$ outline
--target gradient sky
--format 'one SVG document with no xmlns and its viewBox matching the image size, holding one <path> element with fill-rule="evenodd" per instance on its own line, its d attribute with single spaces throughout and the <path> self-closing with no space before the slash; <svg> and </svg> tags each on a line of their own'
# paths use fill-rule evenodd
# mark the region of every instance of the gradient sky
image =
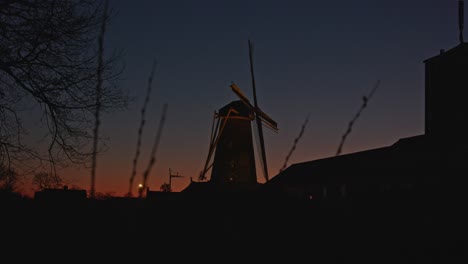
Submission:
<svg viewBox="0 0 468 264">
<path fill-rule="evenodd" d="M 450 49 L 458 44 L 457 0 L 408 0 L 263 1 L 247 0 L 225 1 L 153 1 L 110 0 L 115 15 L 108 29 L 105 42 L 107 51 L 122 51 L 126 67 L 119 84 L 135 98 L 127 111 L 106 114 L 103 118 L 101 128 L 102 135 L 109 138 L 107 151 L 97 157 L 96 192 L 111 192 L 121 197 L 127 190 L 135 153 L 140 114 L 153 58 L 158 62 L 154 78 L 152 95 L 148 107 L 140 159 L 134 186 L 134 194 L 148 163 L 163 105 L 168 102 L 168 112 L 160 144 L 156 156 L 157 161 L 150 174 L 148 184 L 151 189 L 158 190 L 161 184 L 168 181 L 169 168 L 186 177 L 173 179 L 173 189 L 178 192 L 188 185 L 191 177 L 196 180 L 207 157 L 213 112 L 231 101 L 238 99 L 228 86 L 234 81 L 253 101 L 249 68 L 248 39 L 254 43 L 254 64 L 259 107 L 278 122 L 279 134 L 265 129 L 265 138 L 270 177 L 278 173 L 306 117 L 310 114 L 308 125 L 287 165 L 335 155 L 341 138 L 349 122 L 361 105 L 363 96 L 369 93 L 377 80 L 381 80 L 381 85 L 355 125 L 344 146 L 342 154 L 387 146 L 402 138 L 422 134 L 424 129 L 424 60 L 438 54 L 440 49 Z M 70 184 L 90 189 L 90 173 L 89 169 L 73 170 L 63 171 L 63 176 Z M 264 182 L 263 177 L 258 170 L 258 182 Z"/>
</svg>

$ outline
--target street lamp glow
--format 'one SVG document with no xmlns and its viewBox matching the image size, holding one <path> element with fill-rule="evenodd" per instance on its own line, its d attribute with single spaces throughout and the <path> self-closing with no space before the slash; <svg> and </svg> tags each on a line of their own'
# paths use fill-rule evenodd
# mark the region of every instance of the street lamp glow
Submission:
<svg viewBox="0 0 468 264">
<path fill-rule="evenodd" d="M 143 186 L 141 183 L 137 186 L 140 188 L 144 187 Z"/>
</svg>

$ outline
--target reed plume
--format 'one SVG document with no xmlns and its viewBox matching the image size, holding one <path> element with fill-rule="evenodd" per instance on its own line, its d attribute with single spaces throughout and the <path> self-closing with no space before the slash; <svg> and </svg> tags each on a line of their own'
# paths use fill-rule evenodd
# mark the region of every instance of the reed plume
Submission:
<svg viewBox="0 0 468 264">
<path fill-rule="evenodd" d="M 146 122 L 145 118 L 147 106 L 148 105 L 152 89 L 152 85 L 155 69 L 156 71 L 156 60 L 154 60 L 148 80 L 148 82 L 145 99 L 141 110 L 141 117 L 138 132 L 136 151 L 135 156 L 133 160 L 133 164 L 132 173 L 130 177 L 129 184 L 128 196 L 132 197 L 133 184 L 136 173 L 136 171 L 139 155 L 140 157 L 141 140 L 143 132 L 143 128 L 144 128 Z"/>
<path fill-rule="evenodd" d="M 305 130 L 305 128 L 308 122 L 309 118 L 310 115 L 308 115 L 305 120 L 302 126 L 299 134 L 295 139 L 293 145 L 285 159 L 284 163 L 280 171 L 281 172 L 286 168 L 288 161 L 293 152 L 295 151 L 297 144 L 301 138 Z"/>
<path fill-rule="evenodd" d="M 162 134 L 162 132 L 166 118 L 167 111 L 168 105 L 166 102 L 163 107 L 162 115 L 161 116 L 158 129 L 154 143 L 151 153 L 151 157 L 147 167 L 143 175 L 143 184 L 139 191 L 139 196 L 141 199 L 142 195 L 143 189 L 146 189 L 148 177 L 151 170 L 156 161 L 156 154 Z"/>
<path fill-rule="evenodd" d="M 337 156 L 341 154 L 343 146 L 347 138 L 351 132 L 354 125 L 357 120 L 361 115 L 363 111 L 367 106 L 370 100 L 379 86 L 380 86 L 380 80 L 378 80 L 368 95 L 362 97 L 362 103 L 358 111 L 352 119 L 348 124 L 348 126 L 344 134 L 343 134 L 339 145 L 335 156 Z"/>
</svg>

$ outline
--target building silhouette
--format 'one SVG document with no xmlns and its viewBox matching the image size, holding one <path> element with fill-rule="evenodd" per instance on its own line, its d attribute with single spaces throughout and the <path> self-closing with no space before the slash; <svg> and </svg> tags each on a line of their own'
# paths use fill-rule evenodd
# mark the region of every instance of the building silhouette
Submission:
<svg viewBox="0 0 468 264">
<path fill-rule="evenodd" d="M 468 145 L 466 141 L 468 137 L 468 110 L 466 106 L 468 82 L 468 43 L 462 43 L 447 51 L 441 50 L 440 54 L 425 60 L 425 134 L 400 139 L 391 146 L 294 164 L 286 169 L 266 183 L 264 189 L 276 194 L 302 199 L 343 199 L 363 197 L 369 199 L 385 195 L 425 196 L 441 196 L 456 193 L 454 188 L 461 188 L 463 181 L 463 176 L 468 172 Z"/>
<path fill-rule="evenodd" d="M 461 43 L 461 44 L 447 51 L 441 50 L 440 54 L 424 61 L 425 65 L 425 134 L 445 145 L 449 144 L 458 145 L 462 144 L 466 145 L 466 140 L 468 133 L 468 116 L 466 108 L 467 98 L 468 77 L 466 74 L 468 67 L 468 43 Z"/>
<path fill-rule="evenodd" d="M 61 188 L 47 188 L 43 190 L 37 191 L 35 192 L 34 199 L 38 201 L 53 202 L 51 201 L 66 202 L 72 202 L 83 201 L 87 199 L 87 195 L 86 190 L 76 189 L 69 189 L 66 185 Z"/>
</svg>

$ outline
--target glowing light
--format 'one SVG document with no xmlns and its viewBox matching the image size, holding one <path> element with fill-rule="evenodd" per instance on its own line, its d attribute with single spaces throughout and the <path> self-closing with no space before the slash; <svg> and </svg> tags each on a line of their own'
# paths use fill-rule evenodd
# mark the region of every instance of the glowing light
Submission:
<svg viewBox="0 0 468 264">
<path fill-rule="evenodd" d="M 137 186 L 140 188 L 144 187 L 143 186 L 141 183 Z"/>
</svg>

